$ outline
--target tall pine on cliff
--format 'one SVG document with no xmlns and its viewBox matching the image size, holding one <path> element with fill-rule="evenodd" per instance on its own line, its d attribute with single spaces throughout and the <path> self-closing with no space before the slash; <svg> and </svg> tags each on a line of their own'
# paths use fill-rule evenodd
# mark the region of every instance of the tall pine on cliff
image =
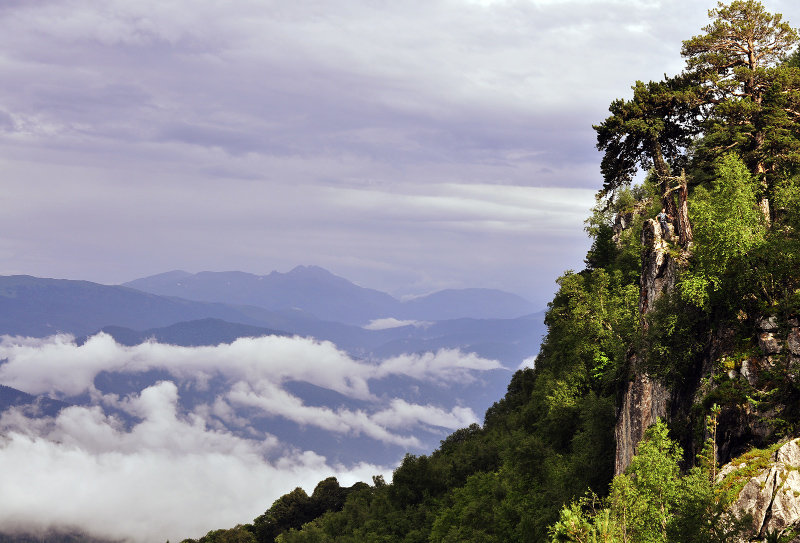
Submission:
<svg viewBox="0 0 800 543">
<path fill-rule="evenodd" d="M 487 411 L 483 424 L 456 431 L 428 456 L 407 455 L 388 485 L 381 479 L 345 489 L 326 479 L 310 497 L 300 488 L 284 496 L 252 524 L 210 533 L 199 541 L 318 542 L 374 542 L 731 541 L 740 527 L 728 517 L 709 477 L 717 464 L 755 445 L 762 446 L 800 432 L 800 390 L 794 381 L 776 373 L 759 386 L 726 375 L 758 348 L 759 321 L 787 322 L 800 314 L 800 73 L 797 53 L 786 62 L 799 37 L 793 28 L 754 0 L 737 0 L 709 11 L 710 24 L 683 45 L 686 71 L 660 82 L 635 82 L 632 98 L 613 101 L 608 119 L 596 126 L 604 183 L 586 229 L 593 240 L 584 271 L 567 273 L 558 279 L 559 289 L 546 314 L 548 332 L 533 368 L 516 372 L 505 396 Z M 626 474 L 614 475 L 616 409 L 626 385 L 637 371 L 659 382 L 671 397 L 668 420 L 647 430 Z M 642 304 L 642 231 L 659 232 L 662 255 L 674 262 L 675 285 L 653 303 Z M 742 411 L 770 414 L 761 433 L 718 439 L 742 416 Z M 642 185 L 630 185 L 638 169 L 650 172 Z"/>
</svg>

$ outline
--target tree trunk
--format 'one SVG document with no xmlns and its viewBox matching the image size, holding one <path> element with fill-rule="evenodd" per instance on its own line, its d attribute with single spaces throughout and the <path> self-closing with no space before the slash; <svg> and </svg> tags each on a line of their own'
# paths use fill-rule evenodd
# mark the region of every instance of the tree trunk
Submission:
<svg viewBox="0 0 800 543">
<path fill-rule="evenodd" d="M 668 178 L 670 171 L 669 166 L 662 155 L 660 144 L 654 137 L 651 142 L 651 146 L 653 150 L 653 159 L 654 167 L 658 180 L 663 192 L 666 192 L 667 188 Z"/>
<path fill-rule="evenodd" d="M 766 225 L 769 227 L 771 224 L 771 217 L 770 204 L 767 196 L 763 196 L 759 202 L 758 205 L 764 217 Z"/>
<path fill-rule="evenodd" d="M 678 192 L 678 201 L 677 212 L 679 236 L 680 244 L 685 248 L 693 239 L 693 235 L 691 226 L 688 215 L 688 190 L 685 172 L 681 172 L 680 185 Z"/>
<path fill-rule="evenodd" d="M 667 214 L 670 218 L 670 222 L 673 226 L 673 233 L 680 235 L 680 223 L 675 221 L 679 218 L 679 211 L 672 193 L 668 188 L 662 198 L 662 206 L 664 207 Z M 664 233 L 664 238 L 671 242 L 672 240 L 667 238 L 667 232 Z"/>
<path fill-rule="evenodd" d="M 757 163 L 757 174 L 760 179 L 761 187 L 763 191 L 763 195 L 758 203 L 759 208 L 764 216 L 765 222 L 768 227 L 771 225 L 771 214 L 770 205 L 768 197 L 768 187 L 766 177 L 766 170 L 762 162 Z"/>
</svg>

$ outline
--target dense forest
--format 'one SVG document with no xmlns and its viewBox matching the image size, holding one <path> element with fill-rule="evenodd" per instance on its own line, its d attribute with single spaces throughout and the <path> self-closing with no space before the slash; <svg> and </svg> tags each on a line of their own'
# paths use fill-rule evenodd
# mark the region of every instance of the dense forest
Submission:
<svg viewBox="0 0 800 543">
<path fill-rule="evenodd" d="M 515 372 L 506 394 L 485 413 L 484 423 L 453 432 L 431 455 L 407 455 L 389 483 L 379 478 L 344 489 L 333 478 L 321 482 L 310 496 L 299 488 L 285 495 L 250 524 L 209 532 L 199 542 L 414 542 L 594 542 L 737 541 L 749 520 L 729 509 L 742 485 L 716 476 L 721 465 L 740 455 L 753 455 L 800 434 L 800 358 L 773 342 L 797 329 L 800 299 L 800 57 L 796 51 L 798 32 L 755 0 L 736 0 L 709 10 L 710 21 L 700 34 L 683 42 L 684 72 L 660 81 L 635 82 L 632 97 L 613 101 L 608 118 L 596 126 L 603 184 L 585 228 L 593 240 L 582 271 L 564 273 L 546 315 L 547 334 L 533 368 Z M 651 380 L 665 395 L 663 418 L 648 426 L 631 459 L 619 459 L 620 407 L 635 379 Z M 789 540 L 795 533 L 768 534 L 772 541 Z M 656 256 L 661 260 L 651 277 L 647 276 Z"/>
</svg>

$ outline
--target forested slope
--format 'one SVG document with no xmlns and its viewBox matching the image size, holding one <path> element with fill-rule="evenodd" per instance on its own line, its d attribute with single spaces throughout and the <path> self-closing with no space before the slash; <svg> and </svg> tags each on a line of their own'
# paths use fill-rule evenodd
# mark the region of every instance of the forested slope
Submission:
<svg viewBox="0 0 800 543">
<path fill-rule="evenodd" d="M 800 433 L 800 135 L 800 74 L 796 31 L 757 2 L 738 0 L 710 11 L 711 22 L 701 34 L 684 42 L 685 72 L 662 81 L 634 84 L 632 98 L 613 101 L 608 118 L 596 127 L 604 184 L 586 230 L 594 240 L 583 271 L 564 274 L 545 318 L 548 330 L 534 368 L 516 372 L 505 396 L 486 412 L 484 423 L 454 432 L 430 456 L 407 456 L 388 485 L 380 479 L 345 490 L 341 499 L 324 502 L 298 489 L 280 499 L 252 524 L 208 534 L 200 541 L 373 542 L 735 541 L 749 521 L 728 508 L 742 486 L 716 478 L 719 465 L 756 447 L 768 447 Z M 649 172 L 643 183 L 631 185 L 639 170 Z M 795 537 L 789 529 L 769 537 Z"/>
</svg>

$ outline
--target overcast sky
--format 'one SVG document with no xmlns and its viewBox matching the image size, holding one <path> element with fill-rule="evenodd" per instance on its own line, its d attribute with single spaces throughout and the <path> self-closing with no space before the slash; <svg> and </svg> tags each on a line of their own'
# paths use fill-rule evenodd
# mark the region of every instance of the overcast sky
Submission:
<svg viewBox="0 0 800 543">
<path fill-rule="evenodd" d="M 628 96 L 635 79 L 658 79 L 681 70 L 680 42 L 700 32 L 714 3 L 696 0 L 239 0 L 1 0 L 0 5 L 0 172 L 0 273 L 86 279 L 111 284 L 174 269 L 253 272 L 287 271 L 298 264 L 317 264 L 360 284 L 404 296 L 449 287 L 496 287 L 522 294 L 543 306 L 552 294 L 555 278 L 568 268 L 579 269 L 588 244 L 582 225 L 600 182 L 592 125 L 603 120 L 611 99 Z M 800 23 L 800 2 L 772 0 L 766 7 Z"/>
</svg>

